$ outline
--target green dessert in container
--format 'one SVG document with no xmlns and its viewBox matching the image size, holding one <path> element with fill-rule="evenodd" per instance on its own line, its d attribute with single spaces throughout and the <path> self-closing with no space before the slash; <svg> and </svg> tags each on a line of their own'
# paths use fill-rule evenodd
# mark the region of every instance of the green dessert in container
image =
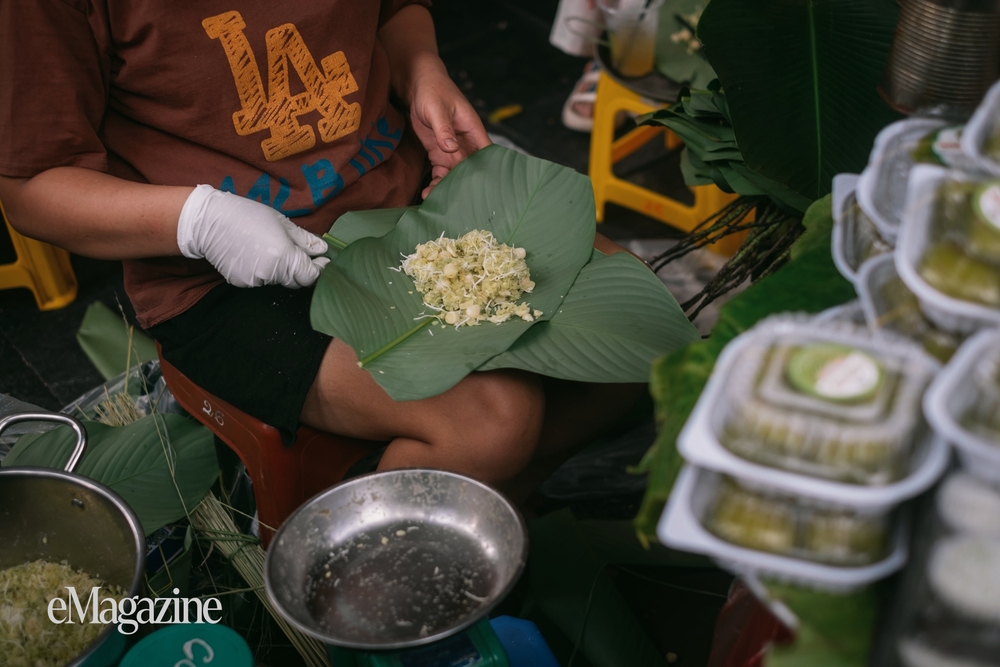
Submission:
<svg viewBox="0 0 1000 667">
<path fill-rule="evenodd" d="M 998 127 L 989 135 L 985 143 L 984 147 L 986 154 L 994 160 L 1000 162 L 1000 127 Z"/>
<path fill-rule="evenodd" d="M 858 403 L 873 400 L 884 379 L 884 372 L 879 362 L 864 352 L 847 346 L 832 344 L 814 344 L 795 349 L 789 356 L 785 368 L 787 381 L 797 390 L 825 401 L 844 403 Z"/>
<path fill-rule="evenodd" d="M 727 388 L 729 399 L 721 414 L 720 443 L 736 455 L 751 461 L 812 476 L 857 484 L 874 485 L 891 483 L 906 475 L 910 467 L 910 454 L 922 430 L 920 399 L 932 372 L 930 361 L 914 364 L 897 356 L 888 356 L 874 347 L 849 345 L 841 342 L 810 340 L 808 336 L 775 341 L 765 348 L 752 348 L 735 366 Z"/>
<path fill-rule="evenodd" d="M 867 513 L 849 509 L 809 504 L 800 498 L 752 487 L 730 477 L 723 477 L 719 483 L 714 501 L 708 508 L 704 524 L 716 536 L 733 544 L 756 550 L 840 566 L 860 566 L 876 562 L 886 555 L 889 514 L 875 512 Z"/>
<path fill-rule="evenodd" d="M 936 240 L 929 246 L 919 265 L 919 273 L 927 283 L 939 291 L 954 298 L 1000 309 L 1000 181 L 989 181 L 984 183 L 947 181 L 939 189 L 933 232 Z"/>
<path fill-rule="evenodd" d="M 870 322 L 877 328 L 892 331 L 919 342 L 930 355 L 943 362 L 948 362 L 962 342 L 962 337 L 953 333 L 941 330 L 928 319 L 921 309 L 917 298 L 901 279 L 896 271 L 892 257 L 872 265 L 859 288 L 859 293 L 864 292 L 862 298 L 870 302 Z"/>
<path fill-rule="evenodd" d="M 982 357 L 969 375 L 974 393 L 974 398 L 961 416 L 960 421 L 962 426 L 1000 448 L 1000 348 L 994 346 Z"/>
<path fill-rule="evenodd" d="M 963 156 L 961 148 L 961 136 L 964 125 L 954 125 L 932 130 L 923 137 L 911 153 L 912 158 L 916 162 L 946 166 L 959 166 L 963 164 Z"/>
</svg>

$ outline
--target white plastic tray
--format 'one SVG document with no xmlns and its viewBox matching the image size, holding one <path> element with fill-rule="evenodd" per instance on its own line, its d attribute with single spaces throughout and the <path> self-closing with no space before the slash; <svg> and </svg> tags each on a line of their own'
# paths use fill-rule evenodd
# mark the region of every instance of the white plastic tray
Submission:
<svg viewBox="0 0 1000 667">
<path fill-rule="evenodd" d="M 866 325 L 867 321 L 860 301 L 856 299 L 846 303 L 832 307 L 818 313 L 812 317 L 812 321 L 817 323 L 832 322 L 848 323 L 858 325 Z"/>
<path fill-rule="evenodd" d="M 859 273 L 856 288 L 866 321 L 870 329 L 876 334 L 881 335 L 882 329 L 878 324 L 880 315 L 872 291 L 873 276 L 886 269 L 887 265 L 894 264 L 894 257 L 890 255 L 884 255 L 874 258 L 869 263 L 868 261 Z"/>
<path fill-rule="evenodd" d="M 923 311 L 940 329 L 963 334 L 969 334 L 981 328 L 1000 326 L 1000 310 L 954 298 L 938 291 L 924 281 L 917 268 L 928 247 L 938 188 L 944 180 L 967 181 L 980 180 L 975 177 L 964 173 L 930 165 L 919 165 L 911 171 L 904 223 L 901 229 L 895 253 L 896 267 L 901 279 L 917 297 Z"/>
<path fill-rule="evenodd" d="M 832 207 L 834 222 L 831 240 L 833 261 L 840 274 L 853 283 L 857 280 L 857 273 L 847 260 L 846 251 L 847 235 L 845 210 L 855 192 L 856 185 L 859 175 L 845 173 L 834 176 L 832 183 Z"/>
<path fill-rule="evenodd" d="M 893 483 L 876 486 L 853 484 L 813 477 L 751 462 L 733 453 L 720 442 L 713 426 L 713 416 L 719 413 L 729 375 L 738 358 L 748 346 L 755 343 L 760 329 L 754 328 L 734 339 L 721 353 L 714 370 L 692 413 L 678 437 L 677 446 L 680 453 L 689 463 L 797 495 L 855 508 L 874 509 L 893 506 L 926 490 L 942 475 L 949 461 L 949 448 L 944 440 L 930 435 L 915 447 L 913 453 L 913 466 L 907 476 Z M 927 364 L 934 370 L 940 365 L 927 355 L 916 344 L 888 333 L 882 339 L 871 339 L 870 344 L 878 347 L 908 345 L 913 349 L 915 362 Z M 856 341 L 838 334 L 835 322 L 825 322 L 823 338 L 831 342 L 850 344 Z"/>
<path fill-rule="evenodd" d="M 844 173 L 834 176 L 832 188 L 832 201 L 834 224 L 831 237 L 832 255 L 835 266 L 841 274 L 852 283 L 856 283 L 860 269 L 866 262 L 860 262 L 855 268 L 854 251 L 849 246 L 854 243 L 854 237 L 858 233 L 856 227 L 858 223 L 849 216 L 847 210 L 852 207 L 856 200 L 856 187 L 859 176 L 855 174 Z"/>
<path fill-rule="evenodd" d="M 861 567 L 842 567 L 822 564 L 755 550 L 731 544 L 714 535 L 703 526 L 695 514 L 692 501 L 700 476 L 715 474 L 687 464 L 680 472 L 657 528 L 658 539 L 668 547 L 710 556 L 723 567 L 739 574 L 767 574 L 783 580 L 839 591 L 852 590 L 886 577 L 903 566 L 907 560 L 906 522 L 898 518 L 891 552 L 884 560 Z"/>
<path fill-rule="evenodd" d="M 908 174 L 915 164 L 911 153 L 927 134 L 948 124 L 941 120 L 924 118 L 910 118 L 890 124 L 881 130 L 875 140 L 868 164 L 858 179 L 856 194 L 860 206 L 873 222 L 884 239 L 892 244 L 896 244 L 906 198 Z"/>
<path fill-rule="evenodd" d="M 994 482 L 1000 482 L 1000 447 L 987 439 L 962 427 L 957 417 L 976 399 L 976 389 L 970 378 L 973 366 L 977 364 L 987 349 L 1000 344 L 1000 330 L 986 330 L 978 333 L 965 342 L 942 372 L 937 376 L 924 396 L 923 409 L 927 420 L 939 435 L 955 446 L 964 465 L 971 473 Z"/>
<path fill-rule="evenodd" d="M 962 150 L 974 165 L 985 172 L 1000 177 L 1000 164 L 994 159 L 987 156 L 984 152 L 984 144 L 991 134 L 998 129 L 997 120 L 1000 116 L 1000 80 L 992 86 L 967 124 L 962 134 L 961 143 Z"/>
</svg>

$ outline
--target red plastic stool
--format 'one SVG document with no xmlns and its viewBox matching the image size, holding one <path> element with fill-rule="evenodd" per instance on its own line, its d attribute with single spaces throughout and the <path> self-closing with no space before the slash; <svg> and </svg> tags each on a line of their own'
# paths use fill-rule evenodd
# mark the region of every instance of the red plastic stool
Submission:
<svg viewBox="0 0 1000 667">
<path fill-rule="evenodd" d="M 278 430 L 252 417 L 199 387 L 163 358 L 161 348 L 157 345 L 162 374 L 169 388 L 180 405 L 229 446 L 243 462 L 253 484 L 263 545 L 267 547 L 274 533 L 268 527 L 276 530 L 290 514 L 311 497 L 342 480 L 352 465 L 375 450 L 376 443 L 333 435 L 304 426 L 299 428 L 293 447 L 284 446 Z"/>
</svg>

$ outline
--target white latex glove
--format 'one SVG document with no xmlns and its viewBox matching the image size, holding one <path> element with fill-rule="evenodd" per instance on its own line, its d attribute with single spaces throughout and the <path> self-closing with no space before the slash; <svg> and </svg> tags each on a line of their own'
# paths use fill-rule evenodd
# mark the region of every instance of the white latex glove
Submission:
<svg viewBox="0 0 1000 667">
<path fill-rule="evenodd" d="M 198 185 L 186 200 L 178 220 L 177 238 L 179 249 L 186 258 L 206 258 L 230 284 L 239 287 L 252 287 L 268 284 L 280 284 L 290 289 L 314 284 L 329 259 L 317 256 L 327 252 L 327 242 L 293 223 L 285 216 L 266 205 L 229 193 L 220 191 L 208 185 Z"/>
</svg>

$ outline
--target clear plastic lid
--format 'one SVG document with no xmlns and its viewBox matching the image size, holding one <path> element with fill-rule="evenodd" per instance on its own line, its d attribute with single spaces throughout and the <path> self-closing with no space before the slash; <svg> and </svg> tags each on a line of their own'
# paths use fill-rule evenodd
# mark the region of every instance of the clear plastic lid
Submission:
<svg viewBox="0 0 1000 667">
<path fill-rule="evenodd" d="M 1000 483 L 1000 330 L 985 330 L 968 339 L 932 384 L 923 401 L 924 412 L 935 431 L 954 445 L 971 474 Z"/>
<path fill-rule="evenodd" d="M 854 282 L 863 263 L 869 259 L 892 251 L 893 247 L 879 235 L 878 229 L 861 208 L 857 201 L 855 191 L 857 177 L 852 174 L 838 174 L 834 179 L 833 185 L 834 217 L 835 224 L 832 236 L 832 254 L 838 270 L 849 280 Z"/>
<path fill-rule="evenodd" d="M 886 556 L 890 515 L 886 512 L 868 512 L 807 502 L 799 497 L 783 493 L 731 477 L 721 475 L 705 483 L 715 483 L 700 504 L 699 518 L 704 526 L 717 537 L 740 546 L 834 565 L 857 566 L 877 562 Z"/>
<path fill-rule="evenodd" d="M 895 252 L 898 274 L 917 297 L 925 313 L 940 328 L 965 334 L 971 333 L 981 327 L 1000 325 L 1000 265 L 993 260 L 1000 245 L 987 218 L 995 217 L 1000 191 L 981 177 L 928 165 L 918 165 L 911 173 L 905 217 Z M 976 212 L 977 207 L 984 210 L 982 215 Z"/>
<path fill-rule="evenodd" d="M 961 150 L 975 165 L 978 169 L 1000 176 L 1000 107 L 1000 81 L 992 86 L 967 124 L 961 138 Z"/>
<path fill-rule="evenodd" d="M 960 471 L 947 477 L 938 489 L 935 499 L 938 515 L 947 529 L 955 532 L 994 537 L 1000 540 L 1000 488 L 996 485 L 976 477 L 966 472 Z"/>
<path fill-rule="evenodd" d="M 960 423 L 970 431 L 983 437 L 1000 448 L 1000 344 L 986 348 L 976 364 L 970 371 L 971 383 L 975 391 L 975 397 L 960 415 Z"/>
<path fill-rule="evenodd" d="M 883 238 L 891 242 L 895 242 L 905 206 L 909 173 L 913 166 L 921 161 L 920 144 L 928 135 L 947 125 L 943 120 L 925 118 L 909 118 L 888 125 L 877 135 L 868 163 L 861 175 L 857 189 L 858 201 L 865 212 L 874 222 Z"/>
<path fill-rule="evenodd" d="M 915 546 L 917 575 L 909 584 L 911 598 L 907 605 L 914 613 L 897 647 L 903 664 L 912 667 L 931 665 L 1000 665 L 1000 520 L 1000 492 L 996 486 L 959 470 L 948 476 L 937 491 L 935 499 L 937 515 L 916 538 L 918 543 L 927 540 L 926 546 Z"/>
<path fill-rule="evenodd" d="M 723 398 L 716 406 L 715 424 L 720 443 L 739 457 L 765 465 L 824 478 L 865 485 L 887 484 L 905 476 L 911 467 L 911 454 L 924 429 L 919 408 L 922 394 L 937 367 L 916 345 L 903 339 L 882 340 L 871 337 L 865 329 L 846 324 L 824 323 L 820 325 L 797 317 L 779 316 L 764 321 L 750 332 L 740 355 L 728 370 Z"/>
<path fill-rule="evenodd" d="M 930 229 L 930 243 L 922 257 L 918 270 L 925 281 L 939 291 L 955 298 L 980 304 L 993 308 L 1000 308 L 1000 181 L 957 180 L 943 179 L 936 188 L 934 201 L 930 204 L 933 217 Z"/>
<path fill-rule="evenodd" d="M 939 329 L 921 310 L 918 299 L 898 275 L 893 257 L 889 255 L 875 258 L 862 269 L 856 285 L 864 310 L 867 322 L 875 331 L 886 330 L 904 336 L 921 344 L 926 352 L 943 362 L 951 358 L 963 340 L 964 336 Z"/>
<path fill-rule="evenodd" d="M 917 626 L 917 634 L 922 634 L 927 644 L 972 658 L 992 654 L 988 649 L 1000 650 L 1000 575 L 1000 539 L 981 536 L 960 534 L 939 540 L 933 547 L 927 564 L 926 575 L 930 595 L 922 610 Z M 998 654 L 992 653 L 994 660 Z"/>
</svg>

